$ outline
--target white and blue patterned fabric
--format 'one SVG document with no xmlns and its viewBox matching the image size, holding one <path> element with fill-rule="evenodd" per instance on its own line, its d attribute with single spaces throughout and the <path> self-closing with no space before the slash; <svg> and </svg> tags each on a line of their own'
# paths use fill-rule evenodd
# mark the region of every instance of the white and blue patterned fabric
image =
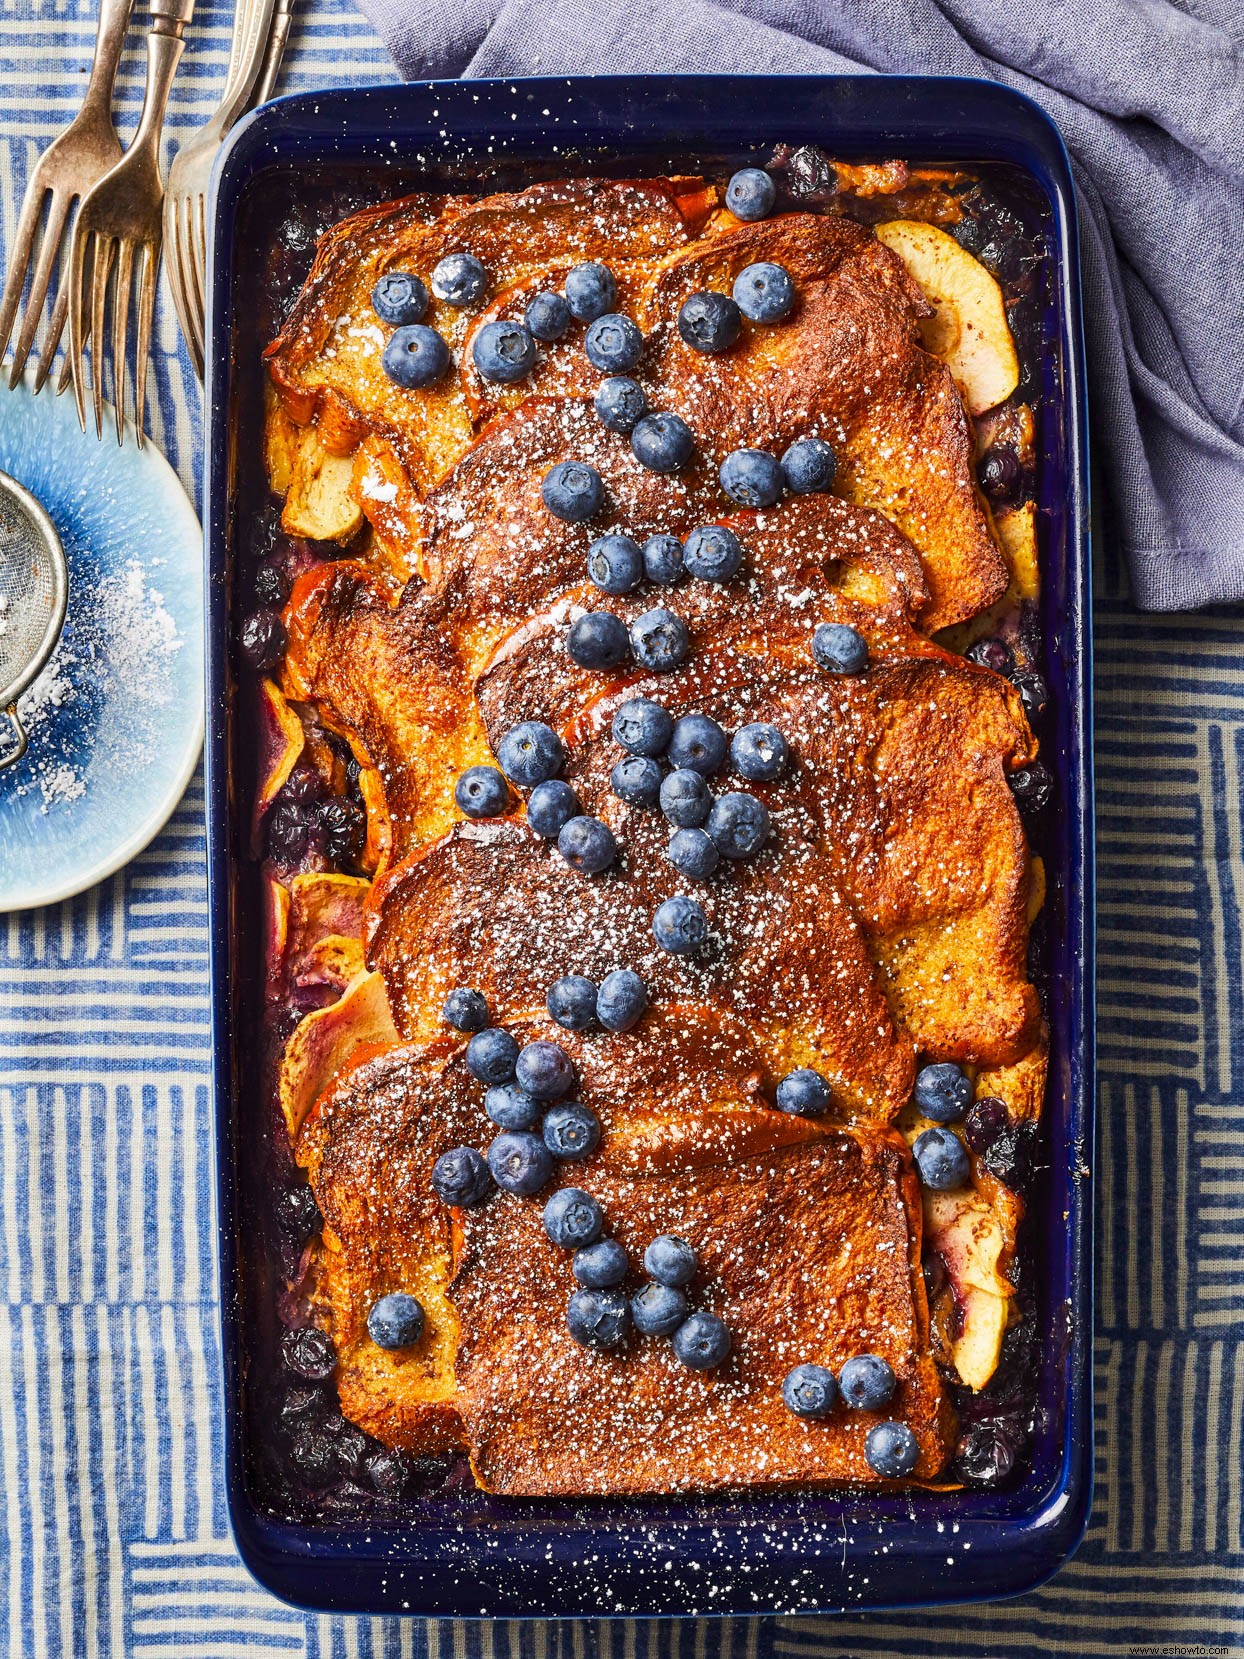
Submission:
<svg viewBox="0 0 1244 1659">
<path fill-rule="evenodd" d="M 0 918 L 0 1653 L 25 1656 L 232 1659 L 268 1653 L 322 1659 L 740 1659 L 982 1659 L 1191 1651 L 1244 1655 L 1244 870 L 1241 829 L 1244 770 L 1244 616 L 1223 612 L 1157 619 L 1134 613 L 1111 570 L 1102 571 L 1097 620 L 1100 907 L 1101 1136 L 1098 1151 L 1097 1499 L 1088 1535 L 1076 1559 L 1046 1588 L 1007 1604 L 886 1616 L 688 1623 L 444 1624 L 300 1615 L 255 1587 L 232 1549 L 223 1505 L 209 1121 L 209 1031 L 202 783 L 197 779 L 167 829 L 139 859 L 101 888 L 51 911 Z M 0 17 L 0 232 L 10 237 L 30 163 L 74 110 L 93 46 L 94 5 L 73 0 L 7 0 Z M 345 0 L 319 0 L 296 26 L 283 85 L 294 89 L 390 76 L 379 42 Z M 155 437 L 196 491 L 201 469 L 200 395 L 163 295 L 157 334 Z M 211 111 L 228 54 L 229 12 L 209 0 L 197 16 L 170 110 L 169 139 L 178 141 Z M 142 58 L 136 29 L 117 94 L 124 122 L 132 125 L 142 93 Z"/>
</svg>

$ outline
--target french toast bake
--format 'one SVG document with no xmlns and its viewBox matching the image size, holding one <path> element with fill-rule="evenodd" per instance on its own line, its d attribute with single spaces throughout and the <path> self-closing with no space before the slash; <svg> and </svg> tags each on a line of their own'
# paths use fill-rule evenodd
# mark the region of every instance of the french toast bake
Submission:
<svg viewBox="0 0 1244 1659">
<path fill-rule="evenodd" d="M 1025 475 L 1035 430 L 999 283 L 953 236 L 961 178 L 894 166 L 842 171 L 841 201 L 798 211 L 757 168 L 730 178 L 570 179 L 480 199 L 419 195 L 355 212 L 321 237 L 310 275 L 267 352 L 265 460 L 288 551 L 240 638 L 258 679 L 259 780 L 251 830 L 264 866 L 274 1094 L 322 1218 L 284 1298 L 295 1342 L 312 1332 L 347 1421 L 400 1455 L 465 1455 L 476 1484 L 493 1494 L 603 1496 L 775 1486 L 932 1484 L 974 1478 L 958 1408 L 988 1388 L 1017 1305 L 1022 1178 L 1044 1093 L 1047 1035 L 1027 959 L 1044 880 L 1020 815 L 1049 796 L 1033 726 L 1045 699 L 1020 622 L 1037 596 L 1035 512 L 1021 487 L 991 488 L 991 467 Z"/>
</svg>

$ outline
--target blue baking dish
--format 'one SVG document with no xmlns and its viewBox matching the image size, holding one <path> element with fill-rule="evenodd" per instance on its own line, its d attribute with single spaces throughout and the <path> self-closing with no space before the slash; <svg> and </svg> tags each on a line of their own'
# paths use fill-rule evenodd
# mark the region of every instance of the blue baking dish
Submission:
<svg viewBox="0 0 1244 1659">
<path fill-rule="evenodd" d="M 291 97 L 262 109 L 236 129 L 216 170 L 211 201 L 206 544 L 209 623 L 207 785 L 227 1507 L 241 1554 L 258 1580 L 283 1599 L 314 1609 L 454 1616 L 665 1615 L 856 1610 L 999 1597 L 1030 1589 L 1056 1571 L 1078 1543 L 1089 1509 L 1092 1477 L 1091 1282 L 1094 895 L 1091 757 L 1091 645 L 1085 392 L 1074 198 L 1068 159 L 1056 129 L 1034 104 L 997 84 L 948 78 L 662 77 L 424 83 Z M 249 962 L 244 813 L 229 640 L 234 601 L 233 513 L 240 447 L 258 438 L 239 411 L 259 381 L 260 364 L 237 349 L 254 264 L 241 208 L 272 170 L 300 170 L 309 181 L 365 173 L 378 201 L 419 167 L 434 189 L 499 174 L 521 181 L 523 168 L 689 170 L 762 161 L 777 144 L 814 144 L 846 160 L 899 156 L 929 163 L 1008 164 L 1023 170 L 1046 202 L 1049 245 L 1038 500 L 1045 531 L 1043 617 L 1053 716 L 1043 752 L 1057 779 L 1057 803 L 1045 841 L 1052 1058 L 1046 1120 L 1049 1167 L 1035 1201 L 1040 1347 L 1036 1428 L 1022 1479 L 1005 1490 L 870 1496 L 848 1493 L 614 1503 L 505 1502 L 462 1490 L 415 1501 L 402 1524 L 294 1524 L 265 1508 L 244 1408 L 258 1308 L 247 1277 L 250 1223 L 239 1177 L 248 1156 L 244 1102 Z"/>
</svg>

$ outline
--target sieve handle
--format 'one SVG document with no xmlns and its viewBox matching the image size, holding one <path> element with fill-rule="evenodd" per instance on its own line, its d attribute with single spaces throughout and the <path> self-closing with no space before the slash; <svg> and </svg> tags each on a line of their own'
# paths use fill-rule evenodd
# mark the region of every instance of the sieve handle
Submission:
<svg viewBox="0 0 1244 1659">
<path fill-rule="evenodd" d="M 17 714 L 15 703 L 3 711 L 10 723 L 16 736 L 16 747 L 10 752 L 0 757 L 0 771 L 17 762 L 27 752 L 28 740 Z"/>
</svg>

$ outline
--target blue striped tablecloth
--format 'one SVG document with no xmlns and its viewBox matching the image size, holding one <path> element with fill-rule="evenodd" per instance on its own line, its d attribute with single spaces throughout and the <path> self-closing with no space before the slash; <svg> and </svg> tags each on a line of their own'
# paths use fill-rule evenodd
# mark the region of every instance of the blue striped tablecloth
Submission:
<svg viewBox="0 0 1244 1659">
<path fill-rule="evenodd" d="M 1101 899 L 1101 1136 L 1098 1151 L 1097 1502 L 1084 1548 L 1049 1587 L 1009 1604 L 885 1617 L 671 1624 L 453 1625 L 300 1616 L 255 1587 L 232 1550 L 221 1497 L 208 1083 L 207 923 L 201 778 L 152 848 L 100 889 L 52 911 L 0 919 L 0 1636 L 9 1656 L 99 1654 L 122 1659 L 286 1653 L 324 1659 L 418 1655 L 657 1659 L 975 1656 L 1207 1651 L 1244 1655 L 1244 993 L 1241 970 L 1241 782 L 1244 775 L 1244 617 L 1225 613 L 1151 619 L 1132 613 L 1107 569 L 1096 619 Z M 0 16 L 0 232 L 10 237 L 30 162 L 75 108 L 93 45 L 94 0 L 7 0 Z M 387 78 L 387 59 L 347 0 L 319 0 L 299 17 L 283 85 L 290 89 Z M 155 437 L 196 490 L 202 465 L 199 393 L 162 295 L 157 342 Z M 172 99 L 169 138 L 179 140 L 212 109 L 228 53 L 229 9 L 204 0 Z M 136 33 L 118 85 L 124 123 L 135 120 L 144 74 Z"/>
</svg>

